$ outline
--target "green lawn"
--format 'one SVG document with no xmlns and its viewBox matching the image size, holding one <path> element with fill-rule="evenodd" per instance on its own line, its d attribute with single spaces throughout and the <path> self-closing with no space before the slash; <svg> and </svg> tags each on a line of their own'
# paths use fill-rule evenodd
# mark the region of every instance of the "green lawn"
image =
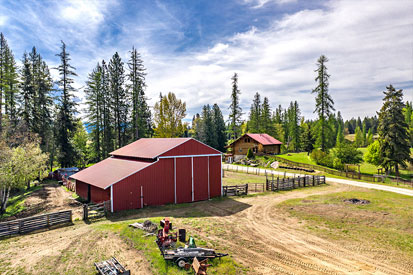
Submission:
<svg viewBox="0 0 413 275">
<path fill-rule="evenodd" d="M 317 165 L 310 157 L 307 153 L 308 152 L 301 152 L 299 153 L 290 153 L 279 155 L 277 156 L 284 158 L 288 160 L 297 162 L 310 164 L 315 165 Z"/>
<path fill-rule="evenodd" d="M 96 228 L 102 230 L 110 230 L 120 235 L 126 242 L 130 243 L 133 247 L 142 252 L 149 261 L 154 274 L 166 274 L 170 275 L 187 274 L 193 274 L 192 271 L 186 271 L 180 268 L 174 263 L 170 261 L 165 261 L 162 256 L 158 247 L 155 242 L 156 236 L 146 236 L 147 232 L 129 227 L 128 225 L 135 222 L 144 222 L 144 219 L 139 219 L 137 220 L 129 220 L 125 222 L 118 222 L 110 224 L 105 224 L 95 225 Z M 208 268 L 208 274 L 242 274 L 244 269 L 229 256 L 218 259 L 209 260 L 208 263 L 213 265 Z M 202 247 L 208 247 L 207 243 L 201 239 L 198 235 L 187 232 L 195 238 L 197 246 Z M 154 217 L 149 219 L 157 225 L 163 217 Z M 179 225 L 176 218 L 174 221 L 174 227 Z M 178 242 L 176 247 L 185 245 L 185 244 Z"/>
<path fill-rule="evenodd" d="M 309 164 L 316 165 L 317 165 L 307 154 L 306 152 L 301 152 L 299 153 L 290 153 L 279 155 L 278 156 L 286 159 L 292 161 Z M 378 173 L 378 167 L 374 165 L 364 162 L 360 164 L 360 172 L 364 174 L 366 174 L 373 175 Z M 410 165 L 408 169 L 401 169 L 400 172 L 401 175 L 408 175 L 413 173 L 412 168 Z M 358 148 L 363 154 L 363 155 L 367 152 L 367 148 Z"/>
<path fill-rule="evenodd" d="M 410 223 L 413 219 L 413 201 L 411 197 L 389 192 L 374 190 L 364 190 L 362 191 L 353 191 L 310 196 L 303 199 L 294 199 L 286 201 L 277 206 L 280 210 L 285 211 L 299 219 L 304 220 L 307 228 L 323 237 L 339 240 L 352 240 L 359 244 L 368 243 L 372 246 L 378 248 L 389 247 L 407 254 L 413 257 L 413 228 Z M 343 201 L 351 198 L 369 200 L 371 204 L 359 205 L 353 204 Z"/>
</svg>

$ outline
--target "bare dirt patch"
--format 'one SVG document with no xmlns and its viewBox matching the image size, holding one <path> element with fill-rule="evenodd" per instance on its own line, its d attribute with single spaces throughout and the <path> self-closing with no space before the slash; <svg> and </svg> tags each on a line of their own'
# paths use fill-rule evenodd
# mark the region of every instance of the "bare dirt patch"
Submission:
<svg viewBox="0 0 413 275">
<path fill-rule="evenodd" d="M 56 183 L 47 183 L 42 185 L 42 188 L 31 193 L 26 199 L 24 203 L 25 205 L 25 209 L 13 217 L 9 218 L 9 219 L 23 218 L 35 215 L 46 213 L 59 211 L 66 210 L 72 210 L 73 219 L 80 218 L 82 217 L 82 204 L 76 200 L 72 197 L 72 193 L 64 190 L 62 186 Z"/>
<path fill-rule="evenodd" d="M 13 238 L 0 241 L 0 274 L 97 274 L 93 262 L 104 260 L 114 256 L 134 274 L 152 274 L 150 270 L 148 261 L 143 257 L 141 253 L 129 246 L 113 233 L 104 231 L 95 230 L 90 226 L 80 223 L 73 226 Z"/>
</svg>

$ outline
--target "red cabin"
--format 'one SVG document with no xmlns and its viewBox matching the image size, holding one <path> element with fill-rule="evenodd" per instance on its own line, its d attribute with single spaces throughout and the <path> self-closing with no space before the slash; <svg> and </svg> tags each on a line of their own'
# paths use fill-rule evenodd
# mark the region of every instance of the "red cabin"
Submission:
<svg viewBox="0 0 413 275">
<path fill-rule="evenodd" d="M 181 203 L 199 201 L 221 196 L 222 192 L 221 167 L 221 152 L 192 138 L 142 138 L 109 154 L 112 156 L 71 176 L 71 178 L 76 180 L 76 192 L 80 197 L 96 203 L 111 200 L 111 212 L 122 210 L 141 208 L 147 205 L 162 205 L 170 203 Z"/>
</svg>

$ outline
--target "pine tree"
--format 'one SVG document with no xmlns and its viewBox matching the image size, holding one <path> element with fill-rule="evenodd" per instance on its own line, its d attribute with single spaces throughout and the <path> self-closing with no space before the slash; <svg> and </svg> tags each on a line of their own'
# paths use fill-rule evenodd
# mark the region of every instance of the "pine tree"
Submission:
<svg viewBox="0 0 413 275">
<path fill-rule="evenodd" d="M 336 139 L 336 146 L 340 145 L 344 140 L 344 133 L 342 128 L 341 123 L 339 123 Z"/>
<path fill-rule="evenodd" d="M 261 129 L 261 124 L 260 126 L 261 118 L 261 103 L 260 94 L 257 92 L 254 96 L 253 102 L 251 106 L 248 125 L 249 131 L 249 132 L 254 133 L 259 133 Z"/>
<path fill-rule="evenodd" d="M 318 69 L 314 71 L 317 72 L 317 76 L 315 80 L 318 84 L 316 88 L 311 92 L 316 94 L 316 107 L 314 112 L 318 114 L 319 120 L 318 122 L 320 131 L 317 138 L 321 147 L 322 152 L 323 151 L 327 150 L 326 129 L 328 126 L 326 122 L 327 119 L 330 114 L 330 112 L 335 110 L 333 106 L 334 102 L 328 92 L 329 81 L 328 80 L 330 76 L 327 72 L 327 68 L 325 64 L 329 60 L 323 55 L 321 55 L 317 62 Z"/>
<path fill-rule="evenodd" d="M 140 55 L 135 48 L 132 48 L 131 55 L 128 65 L 129 72 L 128 77 L 130 83 L 128 87 L 131 92 L 132 110 L 132 118 L 131 116 L 132 124 L 132 135 L 134 141 L 141 137 L 149 137 L 152 133 L 152 128 L 151 113 L 145 95 L 144 88 L 146 87 L 145 78 L 145 69 Z"/>
<path fill-rule="evenodd" d="M 403 113 L 404 104 L 403 101 L 403 90 L 396 90 L 391 84 L 384 93 L 383 105 L 379 113 L 379 124 L 380 148 L 383 160 L 382 165 L 387 171 L 394 166 L 397 177 L 399 174 L 399 166 L 407 167 L 407 162 L 411 162 L 409 141 L 408 138 L 408 126 L 404 118 Z"/>
<path fill-rule="evenodd" d="M 315 140 L 312 133 L 311 125 L 307 123 L 304 123 L 302 129 L 303 127 L 302 138 L 302 144 L 303 150 L 307 152 L 307 156 L 308 155 L 313 151 L 314 147 Z"/>
<path fill-rule="evenodd" d="M 92 160 L 96 162 L 100 161 L 103 157 L 102 150 L 102 142 L 103 116 L 103 111 L 104 101 L 102 82 L 102 68 L 99 63 L 98 63 L 95 69 L 89 75 L 88 79 L 86 83 L 85 95 L 86 101 L 85 103 L 87 106 L 85 111 L 88 124 L 88 127 L 91 131 L 91 138 L 93 149 Z"/>
<path fill-rule="evenodd" d="M 232 79 L 232 84 L 231 103 L 229 109 L 230 109 L 229 120 L 230 121 L 229 128 L 229 132 L 231 136 L 234 140 L 238 138 L 241 132 L 240 126 L 242 121 L 241 122 L 242 110 L 239 103 L 239 99 L 240 91 L 238 88 L 238 77 L 237 73 L 234 73 L 234 76 L 230 79 Z"/>
<path fill-rule="evenodd" d="M 4 114 L 7 116 L 13 127 L 17 127 L 17 112 L 18 90 L 19 77 L 17 71 L 17 66 L 13 54 L 11 50 L 8 46 L 7 42 L 2 33 L 0 33 L 0 133 L 2 128 L 2 98 L 4 95 Z"/>
<path fill-rule="evenodd" d="M 31 129 L 32 125 L 34 104 L 35 92 L 33 85 L 33 76 L 29 59 L 27 53 L 24 53 L 22 61 L 23 66 L 21 72 L 21 87 L 20 85 L 21 93 L 21 99 L 22 101 L 20 105 L 21 111 L 20 109 L 21 118 L 23 123 L 27 129 Z"/>
<path fill-rule="evenodd" d="M 291 104 L 287 112 L 288 114 L 288 123 L 287 121 L 288 126 L 289 140 L 291 140 L 291 144 L 293 151 L 297 152 L 300 148 L 300 125 L 299 127 L 300 119 L 300 112 L 297 101 L 289 103 Z"/>
<path fill-rule="evenodd" d="M 60 77 L 58 83 L 61 93 L 59 100 L 59 108 L 57 120 L 58 131 L 57 136 L 57 143 L 59 147 L 59 162 L 63 168 L 75 164 L 75 151 L 70 141 L 73 136 L 75 129 L 75 122 L 74 115 L 76 111 L 75 108 L 76 104 L 73 99 L 73 93 L 76 89 L 72 87 L 73 81 L 73 76 L 78 76 L 75 72 L 75 68 L 69 64 L 70 56 L 66 49 L 65 42 L 61 41 L 62 45 L 61 48 L 61 52 L 56 55 L 60 57 L 61 64 L 57 67 Z"/>
<path fill-rule="evenodd" d="M 127 96 L 124 87 L 124 83 L 125 79 L 123 63 L 117 51 L 113 56 L 109 63 L 109 81 L 110 93 L 113 99 L 111 108 L 113 112 L 114 116 L 114 123 L 116 135 L 116 147 L 119 148 L 126 144 L 127 116 L 128 118 L 128 105 Z"/>
<path fill-rule="evenodd" d="M 368 131 L 368 133 L 366 139 L 366 146 L 368 146 L 373 143 L 373 135 L 371 127 Z"/>
<path fill-rule="evenodd" d="M 209 104 L 203 106 L 201 117 L 201 124 L 198 130 L 199 132 L 200 141 L 210 146 L 215 148 L 217 146 L 216 143 L 215 135 L 213 127 L 213 120 L 210 107 Z"/>
<path fill-rule="evenodd" d="M 212 108 L 213 133 L 214 131 L 216 140 L 215 142 L 216 146 L 214 148 L 222 152 L 226 151 L 225 150 L 225 147 L 227 140 L 225 122 L 221 111 L 218 105 L 214 104 Z"/>
<path fill-rule="evenodd" d="M 268 98 L 266 97 L 265 96 L 262 104 L 261 107 L 261 124 L 260 122 L 261 127 L 260 132 L 266 133 L 272 135 L 274 134 L 274 130 L 273 128 L 271 116 L 271 112 L 272 112 L 270 107 Z"/>
<path fill-rule="evenodd" d="M 111 107 L 113 106 L 113 98 L 110 89 L 110 85 L 108 68 L 104 60 L 103 60 L 101 65 L 102 69 L 101 74 L 102 102 L 103 105 L 101 110 L 102 118 L 102 125 L 103 129 L 102 130 L 103 134 L 102 141 L 103 141 L 102 152 L 103 157 L 109 156 L 109 153 L 113 151 L 115 147 L 114 140 L 114 119 L 113 115 L 111 111 Z"/>
</svg>

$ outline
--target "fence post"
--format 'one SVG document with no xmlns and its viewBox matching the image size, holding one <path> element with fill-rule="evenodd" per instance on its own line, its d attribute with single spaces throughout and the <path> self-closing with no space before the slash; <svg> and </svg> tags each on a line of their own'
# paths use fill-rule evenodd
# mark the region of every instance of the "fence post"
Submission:
<svg viewBox="0 0 413 275">
<path fill-rule="evenodd" d="M 313 174 L 313 186 L 315 186 L 315 176 Z"/>
<path fill-rule="evenodd" d="M 51 226 L 50 225 L 50 222 L 49 215 L 48 213 L 46 217 L 47 219 L 47 227 Z"/>
</svg>

